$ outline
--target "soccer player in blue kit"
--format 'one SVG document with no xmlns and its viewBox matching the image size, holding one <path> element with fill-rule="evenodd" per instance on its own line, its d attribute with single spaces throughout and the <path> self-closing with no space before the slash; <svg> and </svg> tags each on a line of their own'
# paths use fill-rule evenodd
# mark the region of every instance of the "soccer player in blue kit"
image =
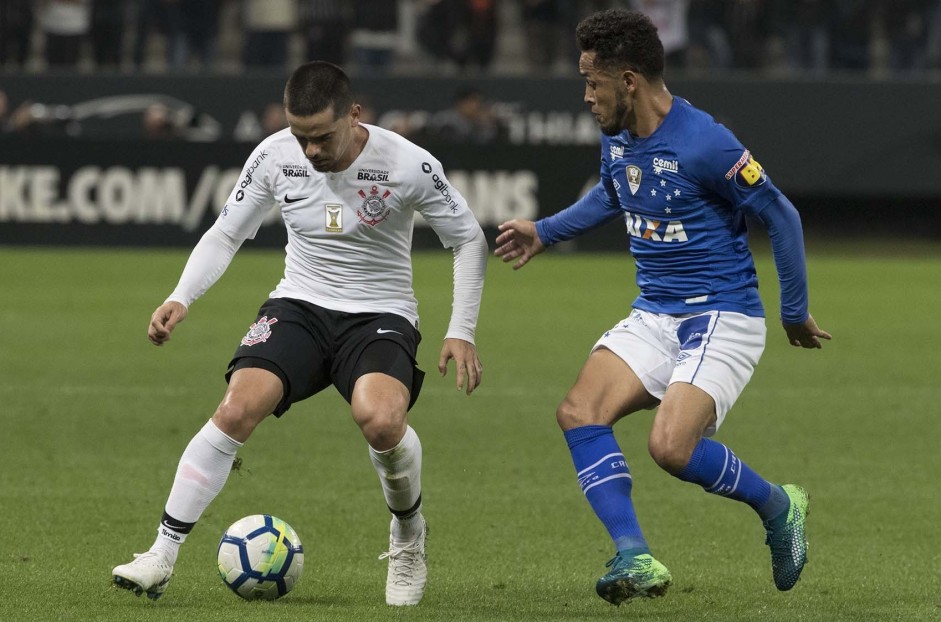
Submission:
<svg viewBox="0 0 941 622">
<path fill-rule="evenodd" d="M 668 90 L 663 82 L 664 54 L 655 26 L 641 13 L 611 8 L 586 17 L 576 28 L 580 74 L 585 78 L 585 99 L 602 130 L 601 180 L 588 194 L 567 209 L 537 222 L 514 220 L 501 224 L 495 253 L 518 269 L 547 247 L 619 218 L 625 219 L 640 292 L 629 316 L 601 336 L 556 413 L 570 450 L 579 483 L 591 506 L 612 537 L 617 551 L 595 588 L 602 598 L 617 605 L 637 597 L 661 597 L 673 581 L 669 570 L 651 555 L 631 501 L 632 477 L 611 428 L 618 420 L 641 409 L 658 407 L 647 444 L 655 463 L 677 478 L 701 486 L 708 492 L 744 502 L 757 512 L 766 530 L 775 585 L 781 591 L 793 588 L 806 562 L 808 495 L 800 486 L 769 483 L 713 436 L 750 378 L 764 348 L 766 330 L 754 264 L 747 242 L 746 215 L 767 226 L 781 288 L 781 323 L 792 346 L 821 348 L 821 339 L 830 339 L 810 315 L 801 223 L 796 209 L 772 183 L 758 163 L 728 129 Z"/>
</svg>

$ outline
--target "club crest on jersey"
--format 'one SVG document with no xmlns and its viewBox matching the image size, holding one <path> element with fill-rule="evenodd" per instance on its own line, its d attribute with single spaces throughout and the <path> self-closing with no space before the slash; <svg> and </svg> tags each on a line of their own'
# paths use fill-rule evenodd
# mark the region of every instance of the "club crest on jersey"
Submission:
<svg viewBox="0 0 941 622">
<path fill-rule="evenodd" d="M 380 196 L 378 186 L 372 186 L 368 194 L 362 190 L 358 190 L 358 194 L 364 199 L 361 209 L 357 210 L 357 215 L 362 222 L 367 225 L 374 226 L 386 219 L 391 209 L 386 205 L 385 201 L 391 194 L 391 190 L 385 190 Z"/>
<path fill-rule="evenodd" d="M 628 165 L 625 170 L 627 179 L 632 195 L 636 194 L 637 190 L 639 189 L 642 177 L 642 171 L 637 165 Z"/>
<path fill-rule="evenodd" d="M 269 318 L 264 316 L 251 325 L 248 332 L 241 340 L 241 344 L 245 346 L 252 346 L 261 343 L 266 342 L 272 333 L 271 326 L 278 322 L 277 318 Z"/>
</svg>

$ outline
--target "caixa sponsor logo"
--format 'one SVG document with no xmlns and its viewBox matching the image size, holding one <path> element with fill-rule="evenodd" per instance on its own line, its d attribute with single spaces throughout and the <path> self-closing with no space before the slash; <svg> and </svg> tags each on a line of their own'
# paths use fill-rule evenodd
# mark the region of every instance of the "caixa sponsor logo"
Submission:
<svg viewBox="0 0 941 622">
<path fill-rule="evenodd" d="M 633 237 L 656 242 L 687 242 L 688 238 L 682 222 L 678 220 L 666 222 L 645 217 L 633 213 L 625 212 L 625 220 L 628 234 Z"/>
</svg>

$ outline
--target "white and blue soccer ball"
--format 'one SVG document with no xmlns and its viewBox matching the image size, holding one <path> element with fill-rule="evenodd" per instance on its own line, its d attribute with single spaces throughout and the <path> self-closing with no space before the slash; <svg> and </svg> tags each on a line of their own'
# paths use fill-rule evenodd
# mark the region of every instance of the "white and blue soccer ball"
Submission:
<svg viewBox="0 0 941 622">
<path fill-rule="evenodd" d="M 295 587 L 303 571 L 304 559 L 303 547 L 295 531 L 282 519 L 266 514 L 247 516 L 237 521 L 227 529 L 219 544 L 217 556 L 219 573 L 224 583 L 236 594 L 248 600 L 273 600 L 285 595 Z"/>
</svg>

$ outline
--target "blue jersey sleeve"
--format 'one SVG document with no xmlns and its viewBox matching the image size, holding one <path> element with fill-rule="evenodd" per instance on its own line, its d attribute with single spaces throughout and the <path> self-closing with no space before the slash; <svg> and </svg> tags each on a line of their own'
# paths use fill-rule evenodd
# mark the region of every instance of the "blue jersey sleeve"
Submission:
<svg viewBox="0 0 941 622">
<path fill-rule="evenodd" d="M 702 185 L 719 195 L 733 208 L 754 216 L 768 203 L 776 199 L 780 193 L 772 183 L 761 165 L 727 128 L 713 121 L 712 126 L 706 130 L 697 142 L 699 146 L 696 161 L 696 169 Z"/>
<path fill-rule="evenodd" d="M 701 141 L 697 162 L 702 184 L 722 197 L 730 206 L 760 220 L 768 229 L 781 290 L 781 320 L 786 323 L 802 323 L 808 316 L 808 293 L 802 229 L 799 215 L 795 207 L 773 184 L 761 165 L 727 128 L 715 122 L 705 133 Z"/>
<path fill-rule="evenodd" d="M 781 290 L 781 321 L 792 325 L 802 323 L 808 318 L 808 292 L 803 237 L 800 217 L 797 210 L 789 200 L 779 193 L 778 198 L 765 206 L 757 215 L 768 230 Z"/>
<path fill-rule="evenodd" d="M 553 215 L 536 222 L 536 230 L 542 243 L 547 246 L 570 239 L 622 216 L 616 192 L 607 170 L 606 162 L 603 162 L 601 180 L 587 193 L 580 199 L 569 207 Z"/>
</svg>

